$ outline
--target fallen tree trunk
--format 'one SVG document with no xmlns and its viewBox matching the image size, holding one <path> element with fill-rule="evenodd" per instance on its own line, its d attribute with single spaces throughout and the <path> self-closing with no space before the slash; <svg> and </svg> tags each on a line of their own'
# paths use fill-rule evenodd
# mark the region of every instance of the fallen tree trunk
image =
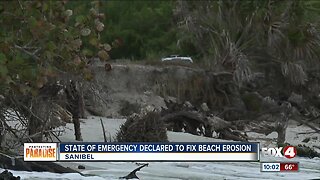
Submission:
<svg viewBox="0 0 320 180">
<path fill-rule="evenodd" d="M 16 157 L 5 154 L 0 152 L 0 168 L 21 171 L 32 171 L 43 172 L 62 173 L 78 173 L 82 175 L 81 173 L 68 167 L 64 167 L 60 165 L 53 162 L 25 162 L 22 157 Z"/>
<path fill-rule="evenodd" d="M 161 120 L 166 123 L 168 128 L 174 131 L 182 131 L 183 128 L 186 132 L 196 135 L 199 135 L 199 133 L 205 134 L 205 132 L 198 132 L 198 128 L 200 130 L 202 126 L 206 126 L 205 118 L 199 113 L 193 112 L 181 111 L 179 112 L 171 113 L 161 117 Z"/>
<path fill-rule="evenodd" d="M 318 129 L 315 127 L 311 125 L 310 124 L 308 121 L 306 121 L 296 118 L 298 119 L 292 119 L 307 126 L 315 131 L 315 132 L 320 133 L 320 129 Z"/>
<path fill-rule="evenodd" d="M 136 174 L 136 172 L 141 170 L 143 168 L 149 165 L 147 162 L 146 164 L 144 164 L 130 172 L 128 175 L 123 177 L 119 177 L 119 179 L 139 179 L 139 178 Z"/>
<path fill-rule="evenodd" d="M 247 137 L 246 137 L 237 131 L 234 130 L 232 123 L 215 116 L 211 117 L 204 116 L 201 112 L 195 112 L 182 111 L 178 112 L 174 112 L 169 114 L 164 115 L 161 119 L 167 124 L 167 128 L 176 131 L 180 131 L 185 130 L 185 132 L 190 133 L 196 135 L 204 135 L 208 137 L 212 137 L 213 132 L 220 133 L 220 138 L 225 139 L 239 141 L 247 141 Z"/>
<path fill-rule="evenodd" d="M 181 111 L 179 112 L 171 113 L 166 115 L 160 118 L 165 122 L 168 122 L 181 117 L 181 118 L 185 118 L 190 119 L 197 122 L 201 123 L 205 123 L 204 118 L 204 116 L 199 113 L 195 112 Z"/>
<path fill-rule="evenodd" d="M 229 130 L 231 129 L 226 129 L 222 131 L 221 131 L 219 135 L 219 138 L 227 140 L 243 141 L 247 141 L 246 142 L 248 141 L 248 136 L 247 138 L 244 134 L 243 136 L 240 132 Z"/>
</svg>

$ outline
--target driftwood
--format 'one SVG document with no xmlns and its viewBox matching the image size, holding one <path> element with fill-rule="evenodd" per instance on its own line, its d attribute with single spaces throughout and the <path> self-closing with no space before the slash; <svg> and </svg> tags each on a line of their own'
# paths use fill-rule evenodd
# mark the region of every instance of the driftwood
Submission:
<svg viewBox="0 0 320 180">
<path fill-rule="evenodd" d="M 172 129 L 174 131 L 181 131 L 181 129 L 185 129 L 186 132 L 196 135 L 198 135 L 197 129 L 200 129 L 201 127 L 206 125 L 206 121 L 205 123 L 204 118 L 201 114 L 194 112 L 181 111 L 179 112 L 171 113 L 161 117 L 161 120 L 165 122 L 167 124 L 168 128 L 168 129 Z M 203 132 L 202 132 L 203 134 L 205 133 Z"/>
<path fill-rule="evenodd" d="M 139 171 L 144 167 L 148 166 L 150 164 L 147 163 L 145 164 L 144 164 L 130 172 L 127 176 L 121 177 L 119 178 L 122 179 L 139 179 L 136 174 L 137 171 Z"/>
<path fill-rule="evenodd" d="M 179 111 L 181 112 L 171 113 L 166 115 L 160 118 L 165 122 L 169 122 L 173 120 L 173 119 L 178 120 L 182 120 L 182 118 L 192 120 L 199 123 L 205 123 L 204 118 L 202 115 L 196 112 L 191 112 L 183 111 Z"/>
<path fill-rule="evenodd" d="M 200 112 L 191 111 L 193 112 L 183 111 L 179 111 L 181 112 L 176 112 L 165 115 L 160 118 L 167 124 L 168 128 L 174 131 L 180 131 L 183 129 L 188 133 L 196 135 L 204 135 L 208 137 L 212 137 L 213 132 L 221 133 L 219 135 L 220 138 L 225 139 L 239 141 L 247 141 L 247 137 L 238 132 L 234 130 L 235 128 L 232 123 L 215 116 L 211 117 L 207 117 Z"/>
<path fill-rule="evenodd" d="M 53 162 L 25 162 L 22 157 L 14 157 L 0 152 L 0 168 L 7 169 L 22 171 L 32 171 L 43 172 L 62 173 L 78 173 L 82 175 L 84 175 L 77 171 L 67 167 L 64 167 L 60 165 Z"/>
<path fill-rule="evenodd" d="M 0 180 L 20 180 L 21 179 L 20 176 L 15 177 L 12 173 L 7 170 L 6 170 L 0 173 Z"/>
<path fill-rule="evenodd" d="M 282 109 L 278 110 L 278 114 L 277 113 L 273 114 L 272 115 L 270 119 L 277 119 L 273 122 L 267 121 L 268 120 L 263 120 L 259 122 L 253 122 L 255 121 L 248 122 L 247 126 L 246 124 L 246 129 L 249 129 L 249 131 L 260 133 L 267 135 L 273 132 L 277 132 L 278 134 L 278 138 L 277 140 L 278 144 L 283 144 L 285 141 L 286 129 L 288 125 L 290 114 L 285 111 L 282 115 L 279 112 L 284 112 L 280 110 Z M 314 132 L 310 132 L 300 133 L 298 134 L 318 133 L 320 133 L 320 129 L 319 129 L 314 126 L 307 120 L 302 120 L 299 118 L 291 118 L 291 119 L 300 123 L 307 126 L 313 130 L 314 130 Z"/>
<path fill-rule="evenodd" d="M 250 130 L 247 131 L 249 132 L 254 132 L 263 134 L 268 135 L 275 131 L 274 129 L 275 127 L 272 123 L 265 121 L 263 121 L 258 123 L 256 122 L 248 122 L 247 126 L 245 127 Z"/>
<path fill-rule="evenodd" d="M 248 141 L 248 138 L 245 133 L 244 135 L 242 134 L 238 131 L 234 131 L 231 129 L 225 129 L 221 131 L 219 135 L 219 138 L 227 140 L 243 141 Z"/>
<path fill-rule="evenodd" d="M 315 127 L 311 125 L 310 124 L 308 121 L 306 121 L 296 118 L 298 119 L 294 119 L 294 120 L 303 124 L 314 130 L 315 132 L 320 133 L 320 129 L 318 129 Z"/>
<path fill-rule="evenodd" d="M 206 126 L 212 131 L 216 131 L 216 132 L 224 130 L 232 127 L 232 126 L 231 122 L 226 121 L 216 116 L 212 116 L 214 117 L 207 117 L 206 120 Z"/>
<path fill-rule="evenodd" d="M 196 111 L 198 110 L 189 103 L 190 102 L 185 102 L 184 104 L 178 103 L 171 100 L 165 100 L 165 102 L 167 109 L 162 108 L 161 114 L 162 116 L 164 115 L 173 113 L 181 111 L 185 111 L 189 112 Z"/>
<path fill-rule="evenodd" d="M 31 167 L 25 162 L 22 160 L 18 158 L 13 157 L 6 154 L 0 152 L 0 168 L 7 169 L 15 170 L 28 171 L 32 171 Z"/>
</svg>

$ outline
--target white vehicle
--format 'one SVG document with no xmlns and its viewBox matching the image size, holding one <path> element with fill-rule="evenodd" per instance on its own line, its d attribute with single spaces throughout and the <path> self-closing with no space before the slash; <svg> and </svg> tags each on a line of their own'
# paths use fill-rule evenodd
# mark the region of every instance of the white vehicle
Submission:
<svg viewBox="0 0 320 180">
<path fill-rule="evenodd" d="M 191 57 L 185 57 L 177 55 L 170 55 L 170 56 L 162 58 L 161 61 L 164 62 L 174 62 L 178 61 L 183 62 L 193 63 L 193 61 Z"/>
</svg>

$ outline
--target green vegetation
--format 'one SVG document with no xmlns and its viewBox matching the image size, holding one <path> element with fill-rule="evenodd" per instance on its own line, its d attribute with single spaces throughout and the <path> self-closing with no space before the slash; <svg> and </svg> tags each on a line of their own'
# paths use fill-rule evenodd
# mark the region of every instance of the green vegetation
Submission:
<svg viewBox="0 0 320 180">
<path fill-rule="evenodd" d="M 234 79 L 240 86 L 242 82 L 248 80 L 253 71 L 274 71 L 273 75 L 282 75 L 291 83 L 295 85 L 305 84 L 307 77 L 307 69 L 308 63 L 318 63 L 319 57 L 319 46 L 320 42 L 319 35 L 319 2 L 313 1 L 236 1 L 204 1 L 197 3 L 192 1 L 182 2 L 178 5 L 179 12 L 182 20 L 190 19 L 190 22 L 185 21 L 184 33 L 192 35 L 193 41 L 199 52 L 208 60 L 207 65 L 218 71 L 228 71 L 234 73 Z"/>
<path fill-rule="evenodd" d="M 43 87 L 47 83 L 58 79 L 58 75 L 62 73 L 71 73 L 81 75 L 86 79 L 92 79 L 91 73 L 87 66 L 88 58 L 94 56 L 98 56 L 105 60 L 108 58 L 109 45 L 99 39 L 100 34 L 103 30 L 102 18 L 97 14 L 99 7 L 99 2 L 91 2 L 81 3 L 73 9 L 67 9 L 64 1 L 2 1 L 0 4 L 0 61 L 0 92 L 3 94 L 13 91 L 18 92 L 25 95 L 29 93 L 36 95 L 39 89 Z M 92 7 L 91 11 L 86 14 L 77 12 L 77 8 L 88 4 Z"/>
<path fill-rule="evenodd" d="M 106 21 L 108 32 L 101 37 L 107 41 L 114 42 L 118 47 L 111 52 L 111 57 L 116 59 L 123 58 L 139 60 L 147 58 L 155 58 L 159 59 L 160 57 L 169 53 L 177 53 L 178 50 L 176 45 L 177 41 L 177 31 L 173 19 L 173 15 L 174 1 L 106 1 L 104 11 L 107 17 L 108 17 Z"/>
<path fill-rule="evenodd" d="M 81 100 L 81 93 L 77 92 L 81 84 L 77 83 L 86 80 L 90 80 L 94 77 L 89 66 L 89 62 L 92 57 L 98 57 L 103 61 L 108 60 L 111 47 L 108 43 L 100 39 L 101 34 L 104 29 L 104 15 L 98 11 L 102 3 L 98 1 L 84 1 L 75 5 L 66 1 L 0 1 L 0 93 L 1 97 L 0 106 L 0 127 L 9 127 L 5 119 L 4 114 L 8 113 L 10 108 L 20 114 L 17 118 L 27 131 L 16 135 L 14 130 L 10 130 L 17 139 L 19 135 L 25 138 L 28 134 L 28 141 L 41 141 L 43 134 L 48 133 L 47 130 L 53 127 L 54 122 L 51 122 L 54 109 L 50 107 L 58 103 L 58 92 L 61 90 L 69 89 L 67 96 L 61 104 L 68 104 L 67 107 L 73 116 L 73 121 L 77 123 L 76 132 L 77 140 L 81 139 L 79 116 Z M 85 11 L 89 6 L 91 10 Z M 1 134 L 0 141 L 3 135 Z"/>
</svg>

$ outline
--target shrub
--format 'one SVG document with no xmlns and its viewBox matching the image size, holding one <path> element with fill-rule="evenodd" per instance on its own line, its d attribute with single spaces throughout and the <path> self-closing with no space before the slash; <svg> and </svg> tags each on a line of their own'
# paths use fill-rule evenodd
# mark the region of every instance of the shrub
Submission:
<svg viewBox="0 0 320 180">
<path fill-rule="evenodd" d="M 117 140 L 120 142 L 163 142 L 167 141 L 166 127 L 165 126 L 164 122 L 160 119 L 160 115 L 158 113 L 154 112 L 148 112 L 148 113 L 142 116 L 137 116 L 139 115 L 129 117 L 127 121 L 120 127 L 120 129 L 117 134 Z"/>
</svg>

